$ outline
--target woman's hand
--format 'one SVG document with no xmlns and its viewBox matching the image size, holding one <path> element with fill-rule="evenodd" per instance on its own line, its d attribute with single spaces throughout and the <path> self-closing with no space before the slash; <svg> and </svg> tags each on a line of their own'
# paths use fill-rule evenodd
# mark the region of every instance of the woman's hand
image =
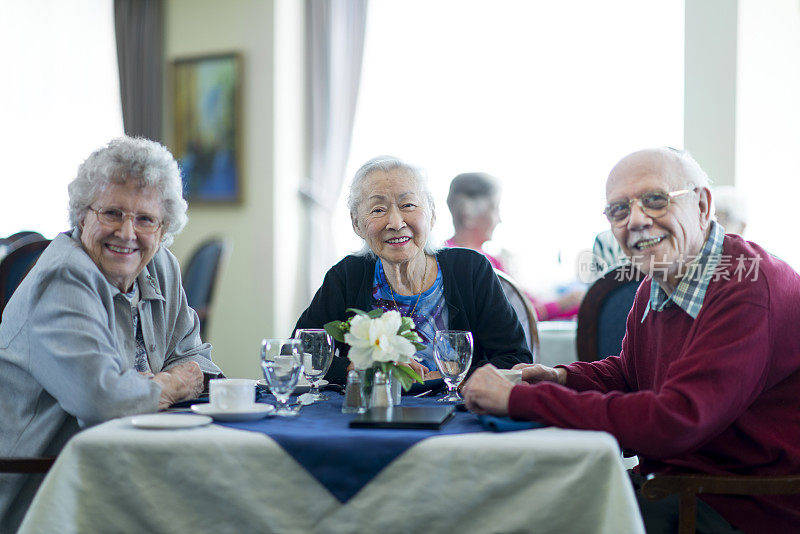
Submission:
<svg viewBox="0 0 800 534">
<path fill-rule="evenodd" d="M 511 368 L 517 370 L 522 370 L 522 379 L 529 383 L 536 383 L 544 381 L 548 381 L 557 383 L 565 386 L 567 373 L 565 368 L 555 368 L 549 367 L 539 364 L 516 364 Z"/>
<path fill-rule="evenodd" d="M 152 380 L 161 385 L 162 389 L 159 401 L 159 410 L 163 410 L 175 403 L 183 400 L 197 398 L 203 391 L 203 374 L 199 366 L 196 362 L 188 362 L 174 366 L 166 371 L 155 374 Z"/>
<path fill-rule="evenodd" d="M 416 361 L 413 360 L 407 364 L 403 363 L 404 364 L 397 364 L 402 366 L 409 367 L 413 370 L 424 380 L 426 379 L 426 375 L 429 371 L 427 367 Z"/>
</svg>

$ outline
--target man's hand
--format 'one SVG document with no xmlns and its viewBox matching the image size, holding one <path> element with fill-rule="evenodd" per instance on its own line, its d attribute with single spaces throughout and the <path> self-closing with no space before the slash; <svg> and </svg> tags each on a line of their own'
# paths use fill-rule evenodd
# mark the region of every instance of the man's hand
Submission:
<svg viewBox="0 0 800 534">
<path fill-rule="evenodd" d="M 183 400 L 197 398 L 203 391 L 203 374 L 199 366 L 196 362 L 187 362 L 173 367 L 168 370 L 157 374 L 151 379 L 161 385 L 162 389 L 159 401 L 159 410 L 163 410 L 175 403 Z"/>
<path fill-rule="evenodd" d="M 490 364 L 486 364 L 475 371 L 463 387 L 461 391 L 468 409 L 479 414 L 488 414 L 500 416 L 508 416 L 508 405 L 510 394 L 515 385 L 499 374 L 494 366 Z"/>
<path fill-rule="evenodd" d="M 555 382 L 561 385 L 566 385 L 567 371 L 563 368 L 553 368 L 538 364 L 517 364 L 511 368 L 522 370 L 522 379 L 529 383 L 535 383 L 545 381 Z"/>
</svg>

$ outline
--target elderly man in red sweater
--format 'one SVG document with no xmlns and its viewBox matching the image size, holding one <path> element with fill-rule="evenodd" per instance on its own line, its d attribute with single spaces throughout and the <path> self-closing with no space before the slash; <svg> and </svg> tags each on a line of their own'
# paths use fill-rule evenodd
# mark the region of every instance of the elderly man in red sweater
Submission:
<svg viewBox="0 0 800 534">
<path fill-rule="evenodd" d="M 636 152 L 622 159 L 611 171 L 606 185 L 607 205 L 605 212 L 617 240 L 632 261 L 649 275 L 640 286 L 628 318 L 620 355 L 589 363 L 581 362 L 550 368 L 538 364 L 522 366 L 525 384 L 513 386 L 487 365 L 477 370 L 463 388 L 466 404 L 472 411 L 539 421 L 566 428 L 604 430 L 615 436 L 622 447 L 639 453 L 639 473 L 682 472 L 773 475 L 800 473 L 800 277 L 793 269 L 757 245 L 729 233 L 714 221 L 707 176 L 687 153 L 664 147 Z M 709 531 L 800 532 L 800 496 L 737 496 L 703 495 L 698 503 L 698 531 Z M 678 508 L 641 505 L 646 527 L 651 532 L 670 522 Z"/>
</svg>

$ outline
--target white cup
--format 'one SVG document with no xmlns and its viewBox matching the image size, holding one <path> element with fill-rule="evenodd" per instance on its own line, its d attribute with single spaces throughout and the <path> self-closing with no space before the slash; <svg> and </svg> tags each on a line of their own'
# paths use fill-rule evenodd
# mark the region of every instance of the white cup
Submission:
<svg viewBox="0 0 800 534">
<path fill-rule="evenodd" d="M 248 379 L 213 379 L 209 381 L 209 395 L 210 405 L 213 409 L 225 411 L 231 411 L 244 410 L 252 408 L 255 402 L 255 381 Z"/>
<path fill-rule="evenodd" d="M 522 381 L 522 369 L 497 369 L 497 372 L 506 379 L 515 384 L 520 384 Z"/>
</svg>

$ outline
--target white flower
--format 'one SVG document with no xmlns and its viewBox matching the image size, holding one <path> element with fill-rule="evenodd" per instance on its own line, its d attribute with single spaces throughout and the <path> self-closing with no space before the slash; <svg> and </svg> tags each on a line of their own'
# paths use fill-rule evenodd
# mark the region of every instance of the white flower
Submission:
<svg viewBox="0 0 800 534">
<path fill-rule="evenodd" d="M 402 316 L 395 310 L 385 312 L 381 317 L 372 319 L 366 316 L 358 315 L 352 319 L 349 332 L 345 334 L 345 342 L 350 346 L 349 357 L 356 368 L 361 369 L 369 368 L 376 362 L 384 362 L 407 363 L 416 358 L 415 354 L 416 348 L 409 340 L 397 334 L 402 322 Z"/>
</svg>

